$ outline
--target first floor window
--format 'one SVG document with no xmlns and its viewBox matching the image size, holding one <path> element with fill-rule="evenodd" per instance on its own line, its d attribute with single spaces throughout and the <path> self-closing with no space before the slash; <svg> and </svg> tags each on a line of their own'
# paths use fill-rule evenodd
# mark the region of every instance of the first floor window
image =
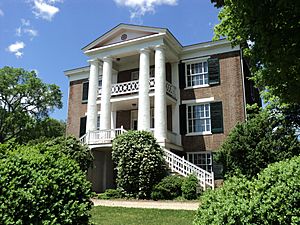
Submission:
<svg viewBox="0 0 300 225">
<path fill-rule="evenodd" d="M 187 155 L 188 161 L 209 172 L 212 172 L 213 167 L 212 164 L 212 154 L 211 152 L 207 152 L 203 151 L 205 152 L 199 152 L 191 153 L 193 152 L 187 153 Z"/>
<path fill-rule="evenodd" d="M 206 103 L 208 104 L 193 105 L 189 105 L 187 108 L 188 120 L 188 132 L 191 133 L 197 133 L 210 132 L 211 130 L 211 125 L 210 108 L 210 104 Z"/>
</svg>

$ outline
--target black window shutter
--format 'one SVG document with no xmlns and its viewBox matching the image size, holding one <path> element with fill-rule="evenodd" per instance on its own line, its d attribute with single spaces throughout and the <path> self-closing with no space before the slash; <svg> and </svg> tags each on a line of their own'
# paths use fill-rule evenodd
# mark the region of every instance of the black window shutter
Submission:
<svg viewBox="0 0 300 225">
<path fill-rule="evenodd" d="M 185 80 L 186 82 L 185 75 L 185 63 L 180 63 L 178 64 L 179 78 L 179 88 L 182 89 L 186 87 Z"/>
<path fill-rule="evenodd" d="M 87 82 L 83 83 L 83 87 L 82 91 L 83 89 L 82 96 L 82 101 L 84 101 L 88 100 L 88 94 L 89 84 L 90 83 Z"/>
<path fill-rule="evenodd" d="M 187 105 L 183 104 L 179 106 L 180 118 L 180 133 L 181 135 L 185 135 L 187 132 L 187 128 L 186 113 L 186 106 Z"/>
<path fill-rule="evenodd" d="M 222 102 L 212 102 L 214 103 L 210 103 L 211 121 L 211 132 L 214 133 L 223 133 L 223 117 L 222 106 Z"/>
<path fill-rule="evenodd" d="M 208 71 L 209 85 L 219 85 L 220 83 L 220 76 L 219 59 L 217 58 L 211 58 L 209 59 L 208 60 Z"/>
<path fill-rule="evenodd" d="M 81 117 L 80 120 L 80 128 L 79 137 L 82 137 L 85 133 L 86 135 L 86 123 L 87 117 L 85 116 L 86 117 Z"/>
</svg>

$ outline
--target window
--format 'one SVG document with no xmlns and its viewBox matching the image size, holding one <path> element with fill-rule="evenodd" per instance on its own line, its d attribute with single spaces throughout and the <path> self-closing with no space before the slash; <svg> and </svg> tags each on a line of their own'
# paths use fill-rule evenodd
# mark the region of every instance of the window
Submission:
<svg viewBox="0 0 300 225">
<path fill-rule="evenodd" d="M 196 86 L 208 85 L 208 65 L 207 61 L 202 61 L 204 62 L 201 62 L 186 64 L 187 86 L 189 87 Z"/>
<path fill-rule="evenodd" d="M 133 81 L 134 80 L 138 80 L 139 78 L 139 71 L 135 71 L 131 72 L 131 80 Z"/>
<path fill-rule="evenodd" d="M 81 85 L 83 85 L 82 90 L 82 101 L 87 101 L 88 100 L 88 96 L 89 82 L 85 82 Z"/>
<path fill-rule="evenodd" d="M 206 152 L 206 151 L 204 152 L 191 152 L 187 153 L 187 157 L 188 161 L 192 163 L 209 172 L 212 172 L 213 167 L 212 164 L 212 153 L 210 152 Z"/>
<path fill-rule="evenodd" d="M 188 123 L 188 132 L 191 133 L 200 133 L 211 132 L 211 127 L 210 108 L 210 104 L 201 104 L 199 105 L 190 105 L 187 107 Z"/>
<path fill-rule="evenodd" d="M 133 81 L 134 80 L 138 80 L 139 78 L 139 70 L 131 72 L 131 80 Z M 154 67 L 151 67 L 149 71 L 150 74 L 149 75 L 150 77 L 154 77 L 155 69 Z"/>
<path fill-rule="evenodd" d="M 138 128 L 138 110 L 132 110 L 131 113 L 131 130 L 137 130 Z"/>
<path fill-rule="evenodd" d="M 100 130 L 100 115 L 97 115 L 97 130 Z"/>
</svg>

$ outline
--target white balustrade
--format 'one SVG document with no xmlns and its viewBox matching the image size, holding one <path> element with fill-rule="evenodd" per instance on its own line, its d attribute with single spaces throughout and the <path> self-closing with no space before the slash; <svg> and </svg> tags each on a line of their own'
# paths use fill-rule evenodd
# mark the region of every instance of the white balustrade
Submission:
<svg viewBox="0 0 300 225">
<path fill-rule="evenodd" d="M 137 80 L 133 80 L 135 81 L 124 82 L 120 83 L 112 84 L 112 89 L 111 94 L 112 96 L 121 95 L 127 94 L 138 93 L 139 89 L 139 81 Z M 168 94 L 175 99 L 177 98 L 176 93 L 176 88 L 175 86 L 168 82 L 166 82 L 166 93 Z M 149 90 L 151 91 L 155 89 L 155 81 L 153 77 L 152 76 L 149 80 Z M 101 97 L 102 91 L 102 90 L 100 87 L 98 93 Z"/>
<path fill-rule="evenodd" d="M 80 138 L 81 143 L 90 144 L 100 144 L 111 143 L 112 140 L 119 135 L 127 131 L 121 127 L 122 128 L 112 129 L 102 130 L 90 131 Z"/>
<path fill-rule="evenodd" d="M 180 157 L 177 155 L 166 149 L 164 149 L 166 163 L 167 163 L 172 172 L 176 172 L 181 175 L 183 176 L 187 176 L 191 174 L 195 174 L 199 181 L 200 186 L 205 190 L 206 190 L 207 186 L 212 188 L 213 190 L 214 188 L 214 174 L 213 172 L 209 172 Z"/>
</svg>

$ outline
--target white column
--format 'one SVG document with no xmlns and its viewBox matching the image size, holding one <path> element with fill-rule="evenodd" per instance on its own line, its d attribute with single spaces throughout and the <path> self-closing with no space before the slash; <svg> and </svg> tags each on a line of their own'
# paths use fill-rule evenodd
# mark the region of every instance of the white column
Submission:
<svg viewBox="0 0 300 225">
<path fill-rule="evenodd" d="M 104 57 L 106 58 L 103 58 L 103 67 L 102 82 L 102 86 L 101 105 L 101 109 L 100 126 L 100 130 L 111 129 L 111 105 L 110 100 L 111 96 L 112 76 L 112 59 L 108 57 Z"/>
<path fill-rule="evenodd" d="M 180 121 L 179 114 L 180 94 L 179 83 L 179 77 L 178 64 L 177 62 L 171 64 L 172 76 L 172 83 L 176 88 L 176 93 L 177 99 L 175 105 L 172 105 L 172 124 L 173 132 L 177 134 L 178 135 L 180 135 L 180 129 L 179 125 Z M 178 138 L 178 144 L 182 145 L 181 144 L 181 138 Z"/>
<path fill-rule="evenodd" d="M 155 126 L 154 135 L 158 142 L 163 142 L 164 144 L 166 137 L 167 139 L 167 123 L 166 102 L 166 81 L 165 60 L 165 55 L 164 46 L 160 45 L 155 47 L 155 105 L 154 110 L 155 122 Z"/>
<path fill-rule="evenodd" d="M 98 90 L 99 72 L 99 63 L 98 59 L 91 59 L 93 60 L 89 60 L 90 66 L 89 85 L 88 95 L 87 112 L 87 116 L 86 131 L 93 131 L 97 130 L 97 102 L 96 104 L 98 94 Z"/>
<path fill-rule="evenodd" d="M 150 54 L 150 50 L 148 49 L 141 49 L 140 53 L 139 72 L 139 90 L 138 111 L 138 130 L 145 130 L 149 131 L 150 129 L 150 108 L 149 89 L 149 78 L 150 70 L 149 68 L 150 64 L 150 60 L 149 56 Z"/>
</svg>

